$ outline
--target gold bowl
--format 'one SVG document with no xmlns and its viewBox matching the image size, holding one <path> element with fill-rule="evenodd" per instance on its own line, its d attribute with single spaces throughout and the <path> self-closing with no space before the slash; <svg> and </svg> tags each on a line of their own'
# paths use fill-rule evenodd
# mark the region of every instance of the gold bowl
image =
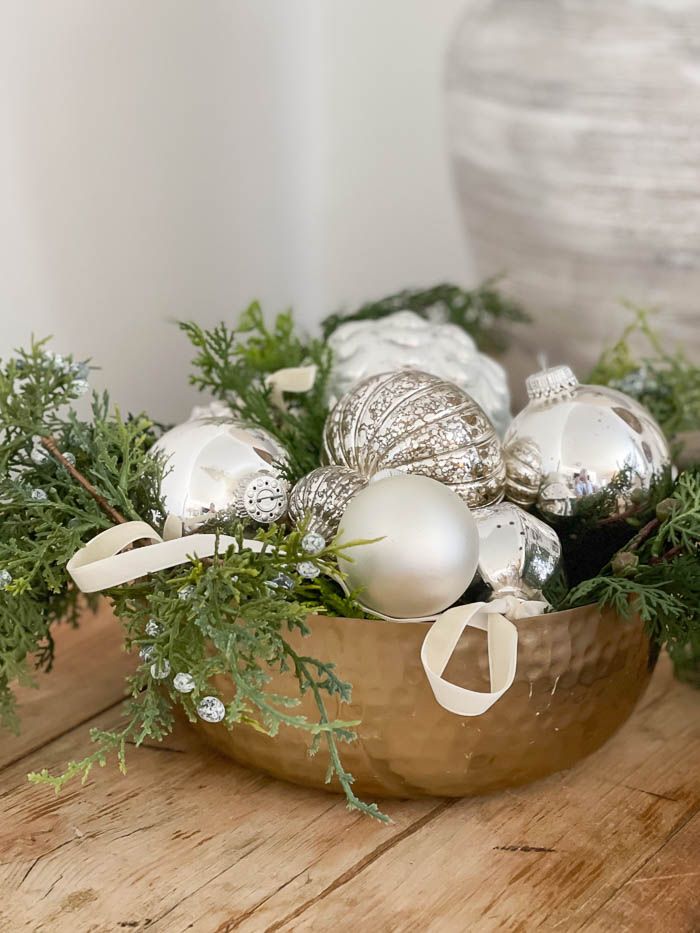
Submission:
<svg viewBox="0 0 700 933">
<path fill-rule="evenodd" d="M 340 746 L 344 765 L 354 776 L 357 793 L 376 797 L 469 796 L 526 783 L 569 767 L 602 745 L 625 722 L 648 684 L 658 655 L 638 618 L 624 620 L 594 605 L 515 622 L 519 632 L 517 673 L 511 689 L 489 710 L 480 717 L 462 717 L 444 710 L 434 698 L 421 665 L 420 650 L 426 631 L 426 623 L 397 623 L 310 616 L 311 636 L 289 635 L 296 651 L 335 663 L 339 676 L 353 685 L 352 702 L 341 705 L 335 697 L 326 701 L 329 717 L 359 721 L 357 741 Z M 309 735 L 284 725 L 274 739 L 242 724 L 229 731 L 220 725 L 197 724 L 209 743 L 238 762 L 291 782 L 337 792 L 337 783 L 325 784 L 328 756 L 323 746 L 315 757 L 308 756 Z M 466 629 L 444 674 L 449 680 L 472 689 L 489 690 L 489 679 L 485 632 Z M 299 694 L 294 675 L 274 673 L 268 691 L 295 696 Z M 312 719 L 318 716 L 312 696 L 304 696 L 299 710 Z M 232 695 L 231 682 L 221 677 L 216 684 L 225 699 Z"/>
</svg>

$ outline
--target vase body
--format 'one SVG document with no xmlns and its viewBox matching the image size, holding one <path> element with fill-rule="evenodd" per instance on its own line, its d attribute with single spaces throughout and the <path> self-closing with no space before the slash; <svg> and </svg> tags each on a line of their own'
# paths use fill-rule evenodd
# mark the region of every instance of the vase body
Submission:
<svg viewBox="0 0 700 933">
<path fill-rule="evenodd" d="M 483 716 L 463 717 L 444 710 L 435 700 L 419 658 L 427 623 L 400 623 L 312 616 L 307 620 L 312 634 L 304 639 L 296 630 L 287 636 L 298 653 L 335 661 L 338 676 L 352 684 L 352 702 L 340 705 L 335 697 L 326 700 L 329 718 L 360 721 L 357 741 L 341 745 L 343 764 L 355 777 L 354 789 L 361 794 L 385 797 L 458 796 L 475 795 L 531 781 L 572 765 L 604 743 L 628 717 L 650 680 L 657 654 L 638 619 L 623 620 L 593 605 L 515 622 L 519 634 L 517 670 L 513 686 Z M 243 724 L 231 729 L 199 722 L 196 727 L 215 746 L 238 762 L 293 782 L 338 793 L 339 783 L 325 784 L 328 757 L 324 746 L 312 757 L 308 755 L 309 735 L 302 730 L 283 726 L 274 738 Z M 477 690 L 489 690 L 489 665 L 485 633 L 469 628 L 464 632 L 444 673 L 451 682 Z M 273 672 L 269 692 L 291 696 L 299 695 L 293 674 Z M 319 718 L 313 699 L 308 692 L 296 710 L 317 722 Z M 230 679 L 220 675 L 214 683 L 225 700 L 234 694 Z"/>
<path fill-rule="evenodd" d="M 448 52 L 446 83 L 449 135 L 453 174 L 463 219 L 479 277 L 505 273 L 507 289 L 534 315 L 535 326 L 525 330 L 509 362 L 517 395 L 519 377 L 532 370 L 537 353 L 545 351 L 551 363 L 569 362 L 583 377 L 605 342 L 617 335 L 629 317 L 620 300 L 661 308 L 660 327 L 670 345 L 682 345 L 692 355 L 700 350 L 700 114 L 700 5 L 692 0 L 474 0 L 467 5 Z"/>
</svg>

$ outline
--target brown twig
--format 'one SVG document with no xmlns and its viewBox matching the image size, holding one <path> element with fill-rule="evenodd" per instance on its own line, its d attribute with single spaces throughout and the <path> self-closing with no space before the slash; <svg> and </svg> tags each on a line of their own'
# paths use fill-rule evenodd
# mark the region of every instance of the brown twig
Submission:
<svg viewBox="0 0 700 933">
<path fill-rule="evenodd" d="M 59 463 L 67 470 L 72 477 L 97 503 L 104 513 L 116 523 L 126 523 L 127 519 L 116 510 L 109 503 L 85 477 L 66 458 L 59 449 L 54 439 L 49 436 L 42 436 L 40 441 L 45 450 Z"/>
<path fill-rule="evenodd" d="M 653 518 L 643 526 L 640 530 L 628 544 L 624 546 L 623 550 L 630 552 L 635 550 L 658 528 L 661 523 L 658 518 Z"/>
</svg>

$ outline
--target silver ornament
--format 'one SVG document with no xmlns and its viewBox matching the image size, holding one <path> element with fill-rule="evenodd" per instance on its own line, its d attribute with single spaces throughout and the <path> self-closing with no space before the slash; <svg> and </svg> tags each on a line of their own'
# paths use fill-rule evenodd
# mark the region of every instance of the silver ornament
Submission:
<svg viewBox="0 0 700 933">
<path fill-rule="evenodd" d="M 162 626 L 154 619 L 149 619 L 145 627 L 145 634 L 151 638 L 155 638 L 162 633 Z"/>
<path fill-rule="evenodd" d="M 191 598 L 195 591 L 195 587 L 191 584 L 187 584 L 179 590 L 177 594 L 179 599 L 183 601 L 187 601 Z"/>
<path fill-rule="evenodd" d="M 35 488 L 31 490 L 30 495 L 31 499 L 38 502 L 42 501 L 46 501 L 48 498 L 46 491 L 40 488 Z"/>
<path fill-rule="evenodd" d="M 189 528 L 211 516 L 224 513 L 262 523 L 277 521 L 285 515 L 287 507 L 288 484 L 281 476 L 277 464 L 284 462 L 286 454 L 273 438 L 258 429 L 249 430 L 227 418 L 193 418 L 164 434 L 153 449 L 167 457 L 166 472 L 161 487 L 161 494 L 167 511 L 181 519 Z"/>
<path fill-rule="evenodd" d="M 351 500 L 341 520 L 340 542 L 362 539 L 381 539 L 369 544 L 354 547 L 349 555 L 353 560 L 339 559 L 340 567 L 347 576 L 350 587 L 360 591 L 359 600 L 370 609 L 395 618 L 413 618 L 436 614 L 446 609 L 462 595 L 474 578 L 478 557 L 478 532 L 471 512 L 462 499 L 443 484 L 424 476 L 414 475 L 398 475 L 374 481 Z"/>
<path fill-rule="evenodd" d="M 289 591 L 293 590 L 295 586 L 295 580 L 287 574 L 283 573 L 278 573 L 275 577 L 265 583 L 267 588 L 273 591 L 279 588 Z"/>
<path fill-rule="evenodd" d="M 296 483 L 291 492 L 289 502 L 289 517 L 298 524 L 307 519 L 309 532 L 316 533 L 327 541 L 331 541 L 336 534 L 341 517 L 347 504 L 353 496 L 367 485 L 368 480 L 355 471 L 346 467 L 334 466 L 325 466 L 312 471 Z"/>
<path fill-rule="evenodd" d="M 149 645 L 142 647 L 139 651 L 139 656 L 143 661 L 147 661 L 154 655 L 155 649 L 153 645 Z"/>
<path fill-rule="evenodd" d="M 461 328 L 454 324 L 426 320 L 410 310 L 401 310 L 380 319 L 346 322 L 333 331 L 328 342 L 333 352 L 333 366 L 330 379 L 330 390 L 335 400 L 340 398 L 360 382 L 372 375 L 402 369 L 420 370 L 455 383 L 480 405 L 501 436 L 510 421 L 510 399 L 506 374 L 503 368 L 491 358 L 479 352 L 472 338 Z"/>
<path fill-rule="evenodd" d="M 217 723 L 222 721 L 225 716 L 225 707 L 222 701 L 215 697 L 211 696 L 205 696 L 199 703 L 197 707 L 197 712 L 200 718 L 205 721 L 211 723 Z"/>
<path fill-rule="evenodd" d="M 191 693 L 195 688 L 195 681 L 191 674 L 184 672 L 178 672 L 173 679 L 173 686 L 176 691 L 185 694 Z"/>
<path fill-rule="evenodd" d="M 13 578 L 10 572 L 6 569 L 2 569 L 0 572 L 0 589 L 6 589 L 12 582 Z"/>
<path fill-rule="evenodd" d="M 386 469 L 427 476 L 448 485 L 472 508 L 489 505 L 502 500 L 505 483 L 505 468 L 501 445 L 489 420 L 474 400 L 453 383 L 420 371 L 407 370 L 372 376 L 355 387 L 330 411 L 324 430 L 324 455 L 328 462 L 348 467 L 368 478 Z"/>
<path fill-rule="evenodd" d="M 503 441 L 507 452 L 514 443 L 526 441 L 539 454 L 542 474 L 545 478 L 536 503 L 543 514 L 554 517 L 572 512 L 578 502 L 606 488 L 624 473 L 629 475 L 629 490 L 621 493 L 611 508 L 612 512 L 623 510 L 629 504 L 631 489 L 648 488 L 654 476 L 660 473 L 670 462 L 669 446 L 659 426 L 648 411 L 637 402 L 620 392 L 607 387 L 580 385 L 569 366 L 559 366 L 531 375 L 526 382 L 530 402 L 513 421 Z"/>
<path fill-rule="evenodd" d="M 515 437 L 510 443 L 505 445 L 503 450 L 506 473 L 505 494 L 507 499 L 523 507 L 528 507 L 535 503 L 543 480 L 541 457 L 537 445 L 531 439 Z"/>
<path fill-rule="evenodd" d="M 493 589 L 493 598 L 510 595 L 527 600 L 542 599 L 542 590 L 557 570 L 561 557 L 561 546 L 557 535 L 553 528 L 512 503 L 501 504 L 474 512 L 479 534 L 479 559 L 478 568 L 481 578 Z"/>
</svg>

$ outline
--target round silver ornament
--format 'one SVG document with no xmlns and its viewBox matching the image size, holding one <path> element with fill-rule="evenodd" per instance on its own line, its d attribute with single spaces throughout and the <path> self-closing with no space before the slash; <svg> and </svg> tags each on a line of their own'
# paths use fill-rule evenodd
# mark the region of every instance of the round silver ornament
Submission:
<svg viewBox="0 0 700 933">
<path fill-rule="evenodd" d="M 557 570 L 561 557 L 561 546 L 556 532 L 549 525 L 512 503 L 501 503 L 495 506 L 479 510 L 474 513 L 479 535 L 479 557 L 478 568 L 481 578 L 493 589 L 493 598 L 510 595 L 527 600 L 542 599 L 542 590 Z"/>
<path fill-rule="evenodd" d="M 455 383 L 480 405 L 501 436 L 510 421 L 510 399 L 506 373 L 496 361 L 479 352 L 473 339 L 461 328 L 454 324 L 426 320 L 410 310 L 401 310 L 380 319 L 347 322 L 339 326 L 331 335 L 328 342 L 333 352 L 333 366 L 330 379 L 330 390 L 334 399 L 340 398 L 368 376 L 400 369 L 420 370 Z"/>
<path fill-rule="evenodd" d="M 324 430 L 324 455 L 328 462 L 348 467 L 368 478 L 384 470 L 397 470 L 403 473 L 424 475 L 448 485 L 473 509 L 501 501 L 504 492 L 505 468 L 501 445 L 492 425 L 478 404 L 455 384 L 421 371 L 405 370 L 368 377 L 346 394 L 330 412 Z"/>
<path fill-rule="evenodd" d="M 353 496 L 367 485 L 368 480 L 355 471 L 346 467 L 334 466 L 325 466 L 313 470 L 294 485 L 289 500 L 289 517 L 297 524 L 309 518 L 308 530 L 321 536 L 328 543 L 335 537 L 341 517 L 347 504 Z"/>
<path fill-rule="evenodd" d="M 287 513 L 288 484 L 281 476 L 277 464 L 285 461 L 285 452 L 265 431 L 247 429 L 236 423 L 220 417 L 192 419 L 163 434 L 153 449 L 167 457 L 167 464 L 160 492 L 167 512 L 179 517 L 185 525 L 191 527 L 213 515 L 225 513 L 262 523 L 276 522 Z"/>
<path fill-rule="evenodd" d="M 446 609 L 461 596 L 473 579 L 478 561 L 478 533 L 472 513 L 461 498 L 443 484 L 424 476 L 400 475 L 377 480 L 356 495 L 349 503 L 342 518 L 339 536 L 340 542 L 379 539 L 370 544 L 353 547 L 348 560 L 341 557 L 339 563 L 351 587 L 360 591 L 360 600 L 369 609 L 394 618 L 413 618 L 436 614 Z"/>
<path fill-rule="evenodd" d="M 611 509 L 612 513 L 623 510 L 628 504 L 632 488 L 647 489 L 654 477 L 670 463 L 669 447 L 661 429 L 649 412 L 633 399 L 616 390 L 602 386 L 580 385 L 569 366 L 557 366 L 532 375 L 527 380 L 529 403 L 510 425 L 503 443 L 508 451 L 514 443 L 526 441 L 539 454 L 542 474 L 545 478 L 537 500 L 538 508 L 546 515 L 553 517 L 573 511 L 578 501 L 588 498 L 626 475 L 627 489 L 619 494 Z"/>
<path fill-rule="evenodd" d="M 168 659 L 161 659 L 161 660 L 152 664 L 150 670 L 151 675 L 154 679 L 159 680 L 166 679 L 169 675 L 171 670 L 171 666 Z"/>
<path fill-rule="evenodd" d="M 195 688 L 195 681 L 191 674 L 184 672 L 178 672 L 173 679 L 173 686 L 176 691 L 185 694 L 191 693 Z"/>
<path fill-rule="evenodd" d="M 314 532 L 307 532 L 302 539 L 301 544 L 304 551 L 311 556 L 315 556 L 321 553 L 326 547 L 326 540 L 320 533 Z"/>
</svg>

